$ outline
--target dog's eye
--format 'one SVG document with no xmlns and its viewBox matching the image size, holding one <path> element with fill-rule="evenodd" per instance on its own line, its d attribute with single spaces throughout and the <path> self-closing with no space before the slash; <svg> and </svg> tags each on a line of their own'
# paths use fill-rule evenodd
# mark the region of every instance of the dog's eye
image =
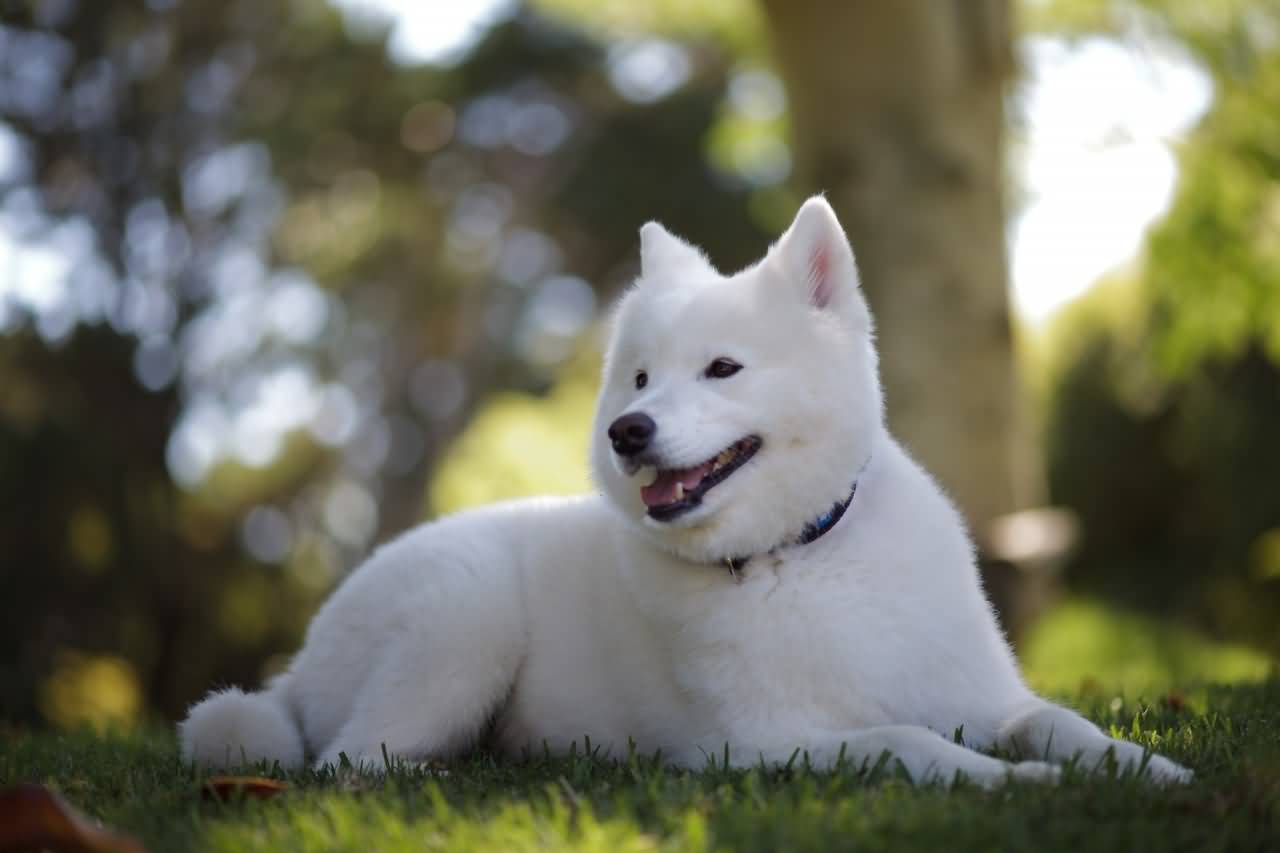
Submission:
<svg viewBox="0 0 1280 853">
<path fill-rule="evenodd" d="M 742 369 L 742 365 L 728 358 L 717 358 L 708 365 L 704 373 L 707 378 L 713 378 L 720 379 L 730 377 Z"/>
<path fill-rule="evenodd" d="M 646 387 L 648 381 L 648 377 L 645 371 L 641 370 L 636 373 L 635 378 L 635 385 L 636 389 L 642 389 Z"/>
</svg>

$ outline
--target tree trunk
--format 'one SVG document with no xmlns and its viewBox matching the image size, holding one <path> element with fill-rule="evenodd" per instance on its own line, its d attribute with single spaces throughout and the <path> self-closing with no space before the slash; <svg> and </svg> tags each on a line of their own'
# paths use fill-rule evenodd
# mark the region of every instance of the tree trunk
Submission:
<svg viewBox="0 0 1280 853">
<path fill-rule="evenodd" d="M 763 0 L 777 60 L 789 93 L 797 182 L 805 191 L 824 191 L 845 224 L 857 256 L 865 290 L 875 314 L 890 423 L 896 435 L 939 480 L 963 509 L 980 543 L 991 520 L 1029 502 L 1038 478 L 1019 426 L 1008 303 L 1002 168 L 1003 95 L 1012 68 L 1010 12 L 1008 0 Z M 1000 579 L 989 575 L 988 583 L 1009 619 L 1008 597 Z"/>
</svg>

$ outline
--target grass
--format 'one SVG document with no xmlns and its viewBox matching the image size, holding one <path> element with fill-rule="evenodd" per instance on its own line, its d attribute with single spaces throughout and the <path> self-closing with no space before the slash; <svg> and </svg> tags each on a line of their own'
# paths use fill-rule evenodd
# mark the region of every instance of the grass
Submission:
<svg viewBox="0 0 1280 853">
<path fill-rule="evenodd" d="M 816 772 L 803 768 L 729 771 L 713 765 L 699 772 L 674 771 L 643 757 L 615 762 L 580 755 L 515 764 L 478 756 L 436 772 L 399 768 L 380 776 L 333 773 L 270 774 L 291 781 L 293 790 L 273 800 L 204 801 L 200 796 L 201 774 L 181 762 L 173 737 L 165 732 L 42 734 L 0 732 L 0 787 L 20 782 L 46 783 L 84 811 L 141 837 L 152 851 L 349 850 L 775 850 L 1086 850 L 1090 852 L 1143 850 L 1280 850 L 1280 679 L 1258 684 L 1200 688 L 1150 703 L 1094 696 L 1078 706 L 1104 727 L 1158 749 L 1195 769 L 1198 779 L 1188 787 L 1161 791 L 1124 776 L 1089 776 L 1070 771 L 1058 788 L 1020 785 L 989 793 L 969 786 L 912 788 L 889 767 Z"/>
<path fill-rule="evenodd" d="M 1212 680 L 1217 683 L 1253 682 L 1266 678 L 1275 665 L 1267 655 L 1247 647 L 1208 639 L 1184 626 L 1120 609 L 1088 598 L 1067 598 L 1039 619 L 1019 647 L 1020 663 L 1029 682 L 1040 691 L 1056 695 L 1088 694 L 1113 696 L 1117 692 L 1158 695 L 1182 684 Z"/>
</svg>

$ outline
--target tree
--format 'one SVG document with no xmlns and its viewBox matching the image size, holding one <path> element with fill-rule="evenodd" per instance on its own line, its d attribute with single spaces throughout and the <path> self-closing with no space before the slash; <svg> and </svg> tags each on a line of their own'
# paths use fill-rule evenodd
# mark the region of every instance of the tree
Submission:
<svg viewBox="0 0 1280 853">
<path fill-rule="evenodd" d="M 1003 94 L 1012 69 L 1010 11 L 1008 0 L 906 0 L 892 4 L 835 0 L 763 0 L 779 67 L 788 88 L 797 179 L 806 191 L 825 191 L 845 224 L 857 255 L 864 287 L 876 317 L 889 418 L 896 434 L 955 497 L 980 539 L 989 521 L 1029 501 L 1035 479 L 1028 462 L 1017 402 L 1007 290 L 1002 169 Z"/>
</svg>

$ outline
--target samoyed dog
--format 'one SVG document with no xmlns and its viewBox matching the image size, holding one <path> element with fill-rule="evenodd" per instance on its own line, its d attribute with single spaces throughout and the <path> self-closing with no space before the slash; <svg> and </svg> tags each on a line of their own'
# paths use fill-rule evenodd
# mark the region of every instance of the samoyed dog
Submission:
<svg viewBox="0 0 1280 853">
<path fill-rule="evenodd" d="M 816 766 L 877 761 L 888 752 L 916 781 L 968 780 L 987 787 L 1013 779 L 1053 781 L 1066 759 L 1092 769 L 1114 762 L 1163 782 L 1188 780 L 1191 772 L 1132 743 L 1110 738 L 1080 715 L 1039 698 L 1025 684 L 982 590 L 967 529 L 949 499 L 885 430 L 872 323 L 846 236 L 825 199 L 805 202 L 789 229 L 756 266 L 726 277 L 698 250 L 651 222 L 641 229 L 641 273 L 616 310 L 595 421 L 591 461 L 599 493 L 574 499 L 533 499 L 469 511 L 423 525 L 376 551 L 322 606 L 290 668 L 259 693 L 218 690 L 193 707 L 179 729 L 185 757 L 210 766 L 277 759 L 285 767 L 341 761 L 381 769 L 385 753 L 408 762 L 449 757 L 484 741 L 504 753 L 563 751 L 586 738 L 618 756 L 630 746 L 694 768 L 727 753 L 736 765 L 785 762 L 800 753 Z M 1023 761 L 1009 762 L 981 752 L 996 748 Z"/>
</svg>

